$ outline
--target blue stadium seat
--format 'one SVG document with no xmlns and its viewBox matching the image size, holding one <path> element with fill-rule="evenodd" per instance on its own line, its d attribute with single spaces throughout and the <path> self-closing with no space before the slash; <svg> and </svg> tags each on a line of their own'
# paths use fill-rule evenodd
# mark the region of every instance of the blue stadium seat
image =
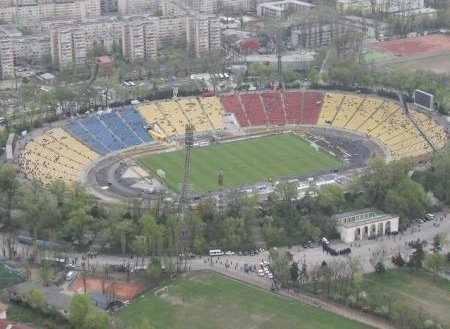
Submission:
<svg viewBox="0 0 450 329">
<path fill-rule="evenodd" d="M 152 142 L 153 140 L 146 130 L 145 125 L 146 127 L 146 123 L 144 120 L 138 113 L 134 108 L 126 108 L 126 109 L 120 112 L 119 113 L 123 120 L 128 123 L 128 124 L 137 136 L 145 143 Z"/>
<path fill-rule="evenodd" d="M 140 140 L 126 125 L 116 113 L 105 113 L 99 117 L 106 125 L 111 132 L 116 136 L 124 143 L 126 147 L 129 147 L 141 144 Z"/>
<path fill-rule="evenodd" d="M 127 146 L 115 136 L 102 124 L 97 116 L 90 116 L 80 120 L 79 123 L 83 126 L 105 146 L 112 151 L 117 151 L 122 149 Z"/>
<path fill-rule="evenodd" d="M 69 132 L 77 138 L 82 141 L 88 146 L 95 151 L 100 154 L 106 154 L 110 152 L 107 148 L 92 135 L 86 130 L 77 122 L 71 122 L 67 124 L 66 123 L 65 127 Z"/>
</svg>

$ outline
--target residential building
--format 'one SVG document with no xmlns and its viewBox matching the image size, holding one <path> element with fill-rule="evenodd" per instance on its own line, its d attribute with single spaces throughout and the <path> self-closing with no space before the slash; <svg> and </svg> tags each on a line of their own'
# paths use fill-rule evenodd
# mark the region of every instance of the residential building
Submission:
<svg viewBox="0 0 450 329">
<path fill-rule="evenodd" d="M 15 28 L 11 26 L 7 25 L 2 25 L 0 28 L 0 78 L 3 79 L 9 78 L 14 76 L 14 41 L 13 41 L 15 37 L 20 37 L 21 33 Z"/>
<path fill-rule="evenodd" d="M 156 10 L 158 7 L 158 1 L 156 0 L 117 0 L 117 4 L 118 12 L 123 15 L 137 14 L 141 14 L 149 11 Z"/>
<path fill-rule="evenodd" d="M 215 16 L 200 15 L 193 18 L 193 29 L 194 39 L 193 37 L 194 45 L 194 49 L 196 56 L 200 56 L 203 53 L 208 51 L 215 50 L 219 49 L 221 44 L 221 36 L 220 19 Z"/>
<path fill-rule="evenodd" d="M 66 2 L 60 1 L 56 1 L 48 3 L 39 3 L 31 5 L 22 5 L 6 7 L 0 7 L 0 18 L 7 22 L 15 22 L 26 26 L 33 23 L 45 20 L 52 20 L 71 19 L 80 20 L 88 18 L 100 17 L 101 13 L 101 0 L 76 0 Z"/>
<path fill-rule="evenodd" d="M 140 61 L 151 58 L 156 58 L 158 46 L 158 18 L 150 19 L 136 19 L 132 18 L 123 23 L 122 30 L 122 48 L 123 56 L 132 62 Z"/>
</svg>

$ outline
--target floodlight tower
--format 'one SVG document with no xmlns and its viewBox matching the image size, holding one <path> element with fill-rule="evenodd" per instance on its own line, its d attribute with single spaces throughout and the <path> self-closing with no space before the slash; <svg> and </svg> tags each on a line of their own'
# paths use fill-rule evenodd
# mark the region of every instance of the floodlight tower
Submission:
<svg viewBox="0 0 450 329">
<path fill-rule="evenodd" d="M 218 174 L 218 183 L 219 187 L 218 202 L 218 207 L 219 215 L 222 216 L 224 211 L 223 185 L 224 175 L 223 170 L 220 170 Z"/>
<path fill-rule="evenodd" d="M 186 151 L 184 169 L 184 173 L 182 187 L 178 209 L 179 211 L 184 212 L 187 207 L 187 196 L 189 189 L 189 175 L 191 152 L 194 142 L 194 135 L 193 137 L 194 129 L 194 125 L 188 123 L 185 127 L 185 145 Z"/>
</svg>

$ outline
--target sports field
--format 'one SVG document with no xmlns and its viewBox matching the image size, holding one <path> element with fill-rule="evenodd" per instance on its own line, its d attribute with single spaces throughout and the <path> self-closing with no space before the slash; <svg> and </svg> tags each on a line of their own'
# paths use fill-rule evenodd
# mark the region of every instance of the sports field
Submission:
<svg viewBox="0 0 450 329">
<path fill-rule="evenodd" d="M 367 292 L 370 301 L 377 305 L 383 305 L 387 306 L 386 296 L 390 296 L 392 301 L 392 310 L 393 314 L 402 312 L 405 305 L 416 310 L 422 309 L 445 325 L 450 327 L 450 282 L 444 278 L 434 276 L 430 273 L 423 271 L 411 271 L 407 269 L 398 269 L 388 271 L 381 275 L 376 273 L 366 274 L 362 289 Z"/>
<path fill-rule="evenodd" d="M 158 329 L 212 329 L 234 329 L 238 328 L 279 329 L 357 329 L 370 328 L 364 325 L 318 309 L 282 298 L 276 295 L 224 277 L 210 272 L 192 272 L 181 278 L 170 282 L 169 291 L 155 298 L 153 291 L 148 293 L 117 313 L 119 328 L 138 328 L 144 321 Z"/>
<path fill-rule="evenodd" d="M 208 147 L 196 148 L 192 150 L 190 173 L 191 191 L 198 193 L 217 189 L 218 173 L 222 168 L 224 175 L 224 187 L 228 188 L 260 182 L 267 182 L 269 178 L 275 179 L 279 177 L 284 177 L 340 167 L 342 163 L 339 159 L 321 150 L 317 151 L 310 148 L 309 143 L 294 134 L 263 137 L 228 143 L 223 143 Z M 154 173 L 160 168 L 167 174 L 163 181 L 172 190 L 179 192 L 183 174 L 185 150 L 149 156 L 141 158 L 141 164 L 150 171 Z"/>
</svg>

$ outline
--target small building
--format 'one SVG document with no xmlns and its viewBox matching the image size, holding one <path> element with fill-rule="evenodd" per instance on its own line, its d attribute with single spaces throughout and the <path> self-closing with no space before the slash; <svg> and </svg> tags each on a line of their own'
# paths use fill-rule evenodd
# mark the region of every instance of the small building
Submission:
<svg viewBox="0 0 450 329">
<path fill-rule="evenodd" d="M 399 220 L 399 216 L 390 214 L 386 214 L 377 209 L 369 208 L 356 211 L 338 214 L 333 217 L 336 222 L 336 226 L 337 230 L 340 234 L 341 240 L 347 243 L 355 241 L 362 240 L 393 233 L 398 232 Z"/>
</svg>

